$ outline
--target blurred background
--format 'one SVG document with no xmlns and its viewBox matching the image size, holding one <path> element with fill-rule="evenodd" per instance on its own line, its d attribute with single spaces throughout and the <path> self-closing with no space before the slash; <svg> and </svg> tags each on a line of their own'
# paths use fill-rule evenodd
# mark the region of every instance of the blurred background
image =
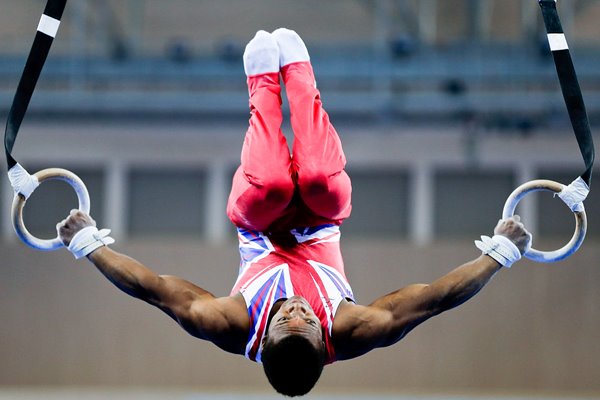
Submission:
<svg viewBox="0 0 600 400">
<path fill-rule="evenodd" d="M 252 0 L 120 0 L 70 0 L 14 149 L 14 155 L 31 173 L 46 167 L 63 167 L 78 173 L 90 190 L 93 217 L 117 239 L 116 248 L 144 262 L 158 272 L 179 275 L 221 295 L 227 295 L 236 277 L 239 261 L 235 230 L 225 216 L 225 205 L 249 116 L 242 56 L 245 45 L 258 29 L 272 30 L 284 26 L 298 31 L 309 48 L 323 102 L 343 141 L 353 185 L 353 216 L 342 225 L 346 271 L 360 304 L 410 283 L 428 282 L 479 254 L 471 241 L 493 230 L 509 192 L 525 181 L 547 177 L 568 184 L 585 170 L 560 92 L 537 0 Z M 14 235 L 10 219 L 12 191 L 5 173 L 1 175 L 0 398 L 275 398 L 259 367 L 191 338 L 159 312 L 120 293 L 83 260 L 76 263 L 66 251 L 43 253 L 26 248 Z M 600 196 L 593 188 L 585 204 L 589 223 L 587 240 L 577 254 L 559 264 L 545 265 L 524 261 L 503 272 L 473 301 L 416 329 L 397 346 L 327 367 L 312 398 L 457 398 L 461 396 L 600 397 L 600 269 Z M 600 120 L 600 2 L 595 0 L 559 1 L 559 9 L 594 131 Z M 6 117 L 45 3 L 41 0 L 0 1 L 0 116 Z M 573 214 L 549 193 L 529 196 L 518 208 L 539 249 L 561 247 L 573 233 Z M 24 217 L 31 232 L 42 237 L 54 237 L 54 226 L 78 203 L 67 185 L 52 182 L 42 185 L 28 202 Z M 293 136 L 287 121 L 283 128 L 289 140 Z M 284 99 L 284 116 L 290 116 Z"/>
</svg>

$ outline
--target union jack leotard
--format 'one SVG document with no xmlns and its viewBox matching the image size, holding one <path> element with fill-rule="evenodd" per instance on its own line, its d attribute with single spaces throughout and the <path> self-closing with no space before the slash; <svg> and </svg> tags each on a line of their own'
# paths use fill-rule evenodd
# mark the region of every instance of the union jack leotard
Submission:
<svg viewBox="0 0 600 400">
<path fill-rule="evenodd" d="M 345 275 L 339 244 L 340 235 L 339 226 L 330 224 L 313 227 L 293 229 L 287 233 L 287 237 L 266 235 L 256 231 L 238 228 L 238 234 L 241 259 L 239 275 L 231 294 L 241 293 L 245 299 L 251 324 L 245 355 L 251 360 L 261 363 L 262 342 L 267 326 L 269 313 L 276 301 L 298 295 L 304 298 L 308 301 L 322 325 L 327 353 L 327 364 L 336 360 L 331 335 L 336 310 L 343 299 L 354 301 L 353 293 Z"/>
</svg>

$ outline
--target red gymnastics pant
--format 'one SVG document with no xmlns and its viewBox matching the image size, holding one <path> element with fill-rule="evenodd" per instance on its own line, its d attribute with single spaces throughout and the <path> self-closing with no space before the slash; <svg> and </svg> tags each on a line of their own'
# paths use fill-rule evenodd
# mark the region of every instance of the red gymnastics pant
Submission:
<svg viewBox="0 0 600 400">
<path fill-rule="evenodd" d="M 315 87 L 314 74 L 310 62 L 298 62 L 284 66 L 281 71 L 289 102 L 294 138 L 291 155 L 285 138 L 281 130 L 282 117 L 281 106 L 281 90 L 278 72 L 248 77 L 251 115 L 241 154 L 241 164 L 234 175 L 232 187 L 227 206 L 227 215 L 236 226 L 257 231 L 282 230 L 328 223 L 339 224 L 351 214 L 351 180 L 344 170 L 346 161 L 341 142 L 322 105 L 319 92 Z"/>
</svg>

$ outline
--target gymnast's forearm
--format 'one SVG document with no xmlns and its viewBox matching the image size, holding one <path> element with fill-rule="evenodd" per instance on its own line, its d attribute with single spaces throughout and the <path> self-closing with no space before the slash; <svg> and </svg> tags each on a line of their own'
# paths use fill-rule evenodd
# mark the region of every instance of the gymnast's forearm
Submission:
<svg viewBox="0 0 600 400">
<path fill-rule="evenodd" d="M 463 303 L 478 293 L 501 267 L 498 263 L 488 256 L 482 256 L 477 259 L 462 265 L 430 284 L 415 284 L 407 286 L 384 296 L 371 303 L 367 309 L 374 311 L 362 318 L 371 321 L 377 327 L 367 334 L 368 340 L 371 340 L 371 336 L 377 337 L 375 346 L 386 346 L 395 343 L 418 325 L 430 318 Z M 383 314 L 374 310 L 384 310 Z"/>
<path fill-rule="evenodd" d="M 157 274 L 136 260 L 128 256 L 118 253 L 107 247 L 102 247 L 88 255 L 88 258 L 106 278 L 121 290 L 133 297 L 137 298 L 157 307 L 179 322 L 188 311 L 193 301 L 215 299 L 212 294 L 190 282 L 174 276 Z"/>
<path fill-rule="evenodd" d="M 478 258 L 462 265 L 428 285 L 428 289 L 431 293 L 431 312 L 435 315 L 458 306 L 462 304 L 477 294 L 502 267 L 501 265 L 489 256 L 483 255 Z"/>
<path fill-rule="evenodd" d="M 133 297 L 150 302 L 153 296 L 153 293 L 160 284 L 160 276 L 146 267 L 135 259 L 119 253 L 107 247 L 102 247 L 88 255 L 88 258 L 106 278 L 122 291 Z"/>
</svg>

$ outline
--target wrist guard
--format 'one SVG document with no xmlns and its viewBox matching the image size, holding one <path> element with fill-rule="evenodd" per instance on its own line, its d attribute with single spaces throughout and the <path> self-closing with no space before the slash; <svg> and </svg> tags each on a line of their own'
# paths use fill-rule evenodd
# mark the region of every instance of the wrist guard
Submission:
<svg viewBox="0 0 600 400">
<path fill-rule="evenodd" d="M 87 226 L 76 233 L 69 244 L 68 249 L 74 256 L 77 260 L 89 254 L 100 247 L 115 243 L 115 240 L 111 237 L 107 235 L 111 234 L 109 229 L 98 230 L 95 226 Z"/>
<path fill-rule="evenodd" d="M 502 235 L 495 235 L 491 238 L 487 236 L 481 236 L 481 241 L 477 240 L 475 242 L 476 247 L 482 251 L 482 253 L 491 257 L 503 266 L 507 268 L 510 268 L 512 264 L 521 259 L 521 253 L 515 244 L 508 238 Z"/>
</svg>

